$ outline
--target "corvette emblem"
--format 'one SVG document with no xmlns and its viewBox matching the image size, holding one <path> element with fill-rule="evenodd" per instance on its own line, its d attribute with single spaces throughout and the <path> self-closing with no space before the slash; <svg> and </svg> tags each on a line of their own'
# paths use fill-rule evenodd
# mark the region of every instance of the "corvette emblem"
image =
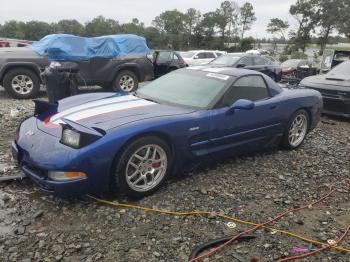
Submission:
<svg viewBox="0 0 350 262">
<path fill-rule="evenodd" d="M 33 136 L 34 134 L 35 133 L 31 130 L 28 131 L 24 134 L 27 136 Z"/>
</svg>

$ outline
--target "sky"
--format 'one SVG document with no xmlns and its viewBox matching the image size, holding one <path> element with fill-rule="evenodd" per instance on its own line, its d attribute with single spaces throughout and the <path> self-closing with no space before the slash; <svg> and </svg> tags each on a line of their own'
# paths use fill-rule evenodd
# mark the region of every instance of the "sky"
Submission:
<svg viewBox="0 0 350 262">
<path fill-rule="evenodd" d="M 115 19 L 122 23 L 130 22 L 133 18 L 137 18 L 146 25 L 151 25 L 153 19 L 162 12 L 168 10 L 177 9 L 183 12 L 192 7 L 200 10 L 202 14 L 206 12 L 216 10 L 224 0 L 29 0 L 0 0 L 0 23 L 10 20 L 19 20 L 23 21 L 38 20 L 48 22 L 56 22 L 62 19 L 75 19 L 83 23 L 88 21 L 99 15 Z M 272 37 L 266 31 L 267 24 L 271 18 L 277 17 L 284 20 L 288 20 L 292 27 L 296 23 L 289 14 L 289 6 L 297 1 L 296 0 L 236 0 L 240 6 L 247 1 L 253 4 L 257 19 L 252 28 L 247 34 L 254 37 Z"/>
</svg>

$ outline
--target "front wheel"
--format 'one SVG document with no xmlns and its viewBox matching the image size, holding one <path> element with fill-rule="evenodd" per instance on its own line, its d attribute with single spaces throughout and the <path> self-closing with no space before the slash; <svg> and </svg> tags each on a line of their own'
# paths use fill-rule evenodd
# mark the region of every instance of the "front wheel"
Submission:
<svg viewBox="0 0 350 262">
<path fill-rule="evenodd" d="M 112 88 L 114 91 L 131 92 L 135 91 L 138 87 L 138 79 L 136 75 L 132 71 L 126 70 L 122 70 L 124 71 L 119 72 L 113 82 L 113 84 Z"/>
<path fill-rule="evenodd" d="M 139 198 L 149 195 L 159 189 L 165 182 L 171 170 L 172 158 L 170 148 L 166 142 L 158 137 L 149 136 L 147 137 L 142 137 L 129 144 L 122 153 L 116 167 L 115 172 L 112 176 L 112 187 L 121 193 L 131 197 Z"/>
<path fill-rule="evenodd" d="M 287 126 L 283 139 L 282 144 L 285 148 L 290 149 L 295 149 L 299 147 L 303 142 L 304 141 L 308 131 L 309 127 L 309 117 L 308 113 L 304 110 L 297 110 L 292 116 Z"/>
<path fill-rule="evenodd" d="M 20 99 L 24 99 L 35 98 L 38 94 L 40 90 L 40 80 L 36 73 L 29 69 L 25 68 L 15 68 L 17 69 L 12 69 L 7 72 L 4 77 L 3 81 L 4 87 L 10 96 L 14 98 Z"/>
</svg>

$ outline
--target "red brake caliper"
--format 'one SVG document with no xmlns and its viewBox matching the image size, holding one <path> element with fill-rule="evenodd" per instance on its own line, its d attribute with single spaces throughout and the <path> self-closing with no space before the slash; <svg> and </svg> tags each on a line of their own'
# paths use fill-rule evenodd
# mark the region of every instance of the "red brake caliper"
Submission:
<svg viewBox="0 0 350 262">
<path fill-rule="evenodd" d="M 160 162 L 153 162 L 152 165 L 153 168 L 157 168 L 160 167 Z M 156 160 L 160 159 L 159 155 L 156 155 L 155 158 Z"/>
</svg>

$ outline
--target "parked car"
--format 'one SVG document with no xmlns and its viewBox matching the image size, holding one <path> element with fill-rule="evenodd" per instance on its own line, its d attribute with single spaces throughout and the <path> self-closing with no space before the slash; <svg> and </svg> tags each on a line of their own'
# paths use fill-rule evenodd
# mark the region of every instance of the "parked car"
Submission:
<svg viewBox="0 0 350 262">
<path fill-rule="evenodd" d="M 280 143 L 288 149 L 296 149 L 302 144 L 308 132 L 318 124 L 322 107 L 322 98 L 319 92 L 311 89 L 283 89 L 266 75 L 256 71 L 224 67 L 199 69 L 194 67 L 174 71 L 159 78 L 130 94 L 114 93 L 100 93 L 76 95 L 62 100 L 53 105 L 41 100 L 35 100 L 35 116 L 27 119 L 18 126 L 15 140 L 12 144 L 13 157 L 26 175 L 37 183 L 42 190 L 62 196 L 89 193 L 101 193 L 110 189 L 134 197 L 142 197 L 152 193 L 161 187 L 169 176 L 194 165 L 210 156 L 223 157 L 229 153 L 239 153 L 260 149 Z"/>
<path fill-rule="evenodd" d="M 281 64 L 282 72 L 283 77 L 289 78 L 288 77 L 292 78 L 296 78 L 297 76 L 297 70 L 301 68 L 309 68 L 312 66 L 310 62 L 308 60 L 304 59 L 291 59 L 287 60 Z"/>
<path fill-rule="evenodd" d="M 175 51 L 167 50 L 157 50 L 152 52 L 152 58 L 154 69 L 154 75 L 156 78 L 175 70 L 186 67 L 186 63 L 179 53 Z"/>
<path fill-rule="evenodd" d="M 223 51 L 205 50 L 190 50 L 192 51 L 184 52 L 180 52 L 180 54 L 185 61 L 188 66 L 199 65 L 207 64 L 213 60 L 214 59 L 224 54 L 226 54 L 227 53 Z"/>
<path fill-rule="evenodd" d="M 350 60 L 350 49 L 325 49 L 322 56 L 322 59 L 320 68 L 320 72 L 324 74 L 330 71 L 332 68 L 345 61 Z"/>
<path fill-rule="evenodd" d="M 227 66 L 239 68 L 243 68 L 247 69 L 254 70 L 261 72 L 269 76 L 277 82 L 281 80 L 281 70 L 280 66 L 276 63 L 267 58 L 257 55 L 250 54 L 244 53 L 232 53 L 230 54 L 222 55 L 214 60 L 207 65 L 212 66 Z"/>
<path fill-rule="evenodd" d="M 146 81 L 153 79 L 154 74 L 152 62 L 145 56 L 133 56 L 117 57 L 110 59 L 102 59 L 98 58 L 81 60 L 77 61 L 80 70 L 78 81 L 80 85 L 99 85 L 103 87 L 110 88 L 116 91 L 123 91 L 128 92 L 136 90 L 139 82 Z M 40 75 L 50 63 L 47 54 L 43 55 L 39 54 L 30 47 L 12 48 L 0 48 L 0 83 L 11 96 L 15 98 L 22 99 L 33 98 L 37 96 L 42 82 Z"/>
<path fill-rule="evenodd" d="M 346 61 L 331 69 L 328 73 L 309 77 L 305 78 L 300 82 L 300 86 L 314 89 L 320 92 L 322 95 L 324 103 L 324 108 L 323 112 L 326 114 L 341 116 L 350 118 L 350 61 Z"/>
</svg>

